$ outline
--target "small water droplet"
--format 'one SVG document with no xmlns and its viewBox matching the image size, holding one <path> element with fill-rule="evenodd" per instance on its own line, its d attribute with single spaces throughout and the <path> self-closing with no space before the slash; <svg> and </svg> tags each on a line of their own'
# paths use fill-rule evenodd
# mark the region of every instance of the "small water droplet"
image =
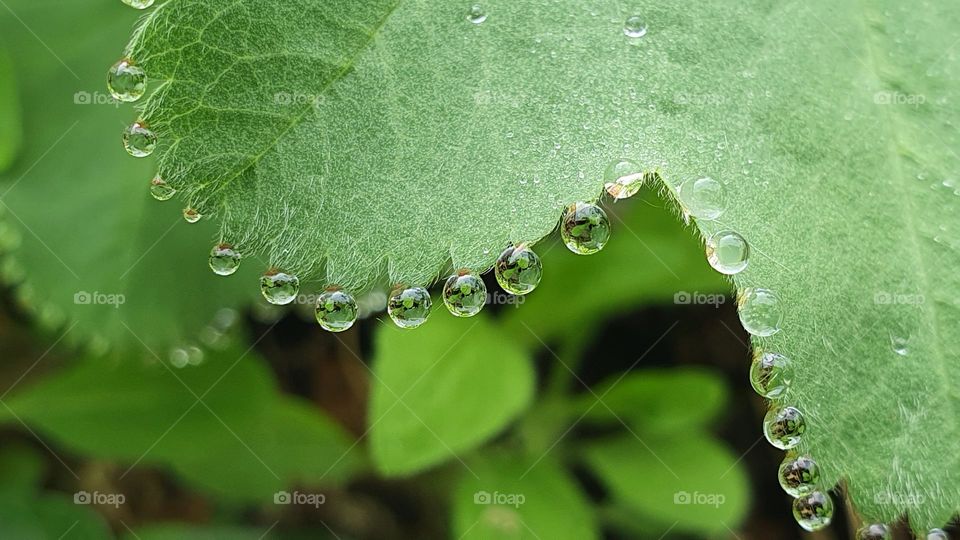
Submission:
<svg viewBox="0 0 960 540">
<path fill-rule="evenodd" d="M 509 247 L 501 253 L 495 265 L 495 276 L 500 286 L 506 291 L 515 295 L 526 295 L 533 291 L 539 284 L 542 274 L 542 264 L 539 256 L 522 242 L 521 244 Z"/>
<path fill-rule="evenodd" d="M 869 524 L 858 529 L 856 536 L 856 540 L 891 540 L 891 531 L 885 524 Z"/>
<path fill-rule="evenodd" d="M 639 38 L 645 36 L 648 30 L 644 20 L 637 14 L 626 19 L 623 30 L 625 35 L 631 38 Z"/>
<path fill-rule="evenodd" d="M 275 269 L 271 269 L 262 276 L 260 280 L 261 291 L 264 298 L 270 303 L 274 305 L 286 305 L 292 303 L 299 292 L 299 280 L 296 276 L 282 272 Z"/>
<path fill-rule="evenodd" d="M 765 416 L 763 423 L 763 432 L 768 441 L 775 447 L 782 450 L 791 449 L 798 445 L 806 428 L 804 417 L 798 408 L 790 406 L 771 409 Z"/>
<path fill-rule="evenodd" d="M 155 177 L 151 182 L 150 187 L 150 193 L 157 201 L 166 201 L 171 199 L 176 193 L 176 189 L 171 186 L 159 177 Z"/>
<path fill-rule="evenodd" d="M 183 216 L 186 222 L 192 224 L 199 222 L 203 215 L 201 214 L 195 209 L 191 207 L 186 207 L 183 211 Z"/>
<path fill-rule="evenodd" d="M 185 348 L 178 348 L 171 349 L 169 356 L 169 361 L 174 367 L 179 368 L 177 369 L 186 367 L 189 363 L 189 355 Z"/>
<path fill-rule="evenodd" d="M 603 249 L 609 239 L 611 230 L 608 218 L 604 210 L 595 204 L 580 202 L 567 206 L 562 216 L 560 227 L 561 236 L 566 246 L 574 253 L 584 255 L 594 254 Z"/>
<path fill-rule="evenodd" d="M 702 178 L 685 182 L 678 187 L 678 194 L 686 212 L 698 219 L 705 220 L 716 220 L 724 213 L 726 205 L 726 195 L 724 186 L 718 181 L 709 177 Z"/>
<path fill-rule="evenodd" d="M 783 396 L 788 389 L 792 381 L 792 364 L 786 356 L 776 353 L 767 352 L 755 355 L 750 368 L 750 381 L 753 388 L 760 396 L 770 399 L 775 399 Z"/>
<path fill-rule="evenodd" d="M 108 89 L 112 97 L 118 101 L 123 102 L 134 102 L 140 99 L 146 91 L 146 73 L 129 59 L 122 59 L 113 65 L 108 71 L 107 82 Z"/>
<path fill-rule="evenodd" d="M 609 195 L 618 200 L 628 198 L 636 194 L 644 184 L 645 176 L 643 171 L 639 164 L 633 161 L 625 159 L 621 159 L 611 164 L 606 170 L 604 175 L 605 189 Z"/>
<path fill-rule="evenodd" d="M 769 289 L 745 289 L 738 298 L 738 313 L 741 322 L 746 331 L 753 335 L 763 337 L 771 336 L 779 332 L 783 316 L 782 308 L 778 296 Z"/>
<path fill-rule="evenodd" d="M 342 332 L 351 328 L 357 320 L 359 308 L 356 299 L 350 294 L 337 287 L 331 287 L 326 290 L 318 297 L 315 309 L 315 316 L 317 321 L 322 328 L 331 332 Z"/>
<path fill-rule="evenodd" d="M 152 154 L 156 147 L 157 141 L 157 136 L 141 120 L 134 123 L 129 127 L 124 130 L 122 139 L 125 150 L 133 157 L 141 158 L 146 157 Z"/>
<path fill-rule="evenodd" d="M 949 537 L 946 532 L 938 528 L 929 530 L 925 538 L 928 540 L 949 540 Z"/>
<path fill-rule="evenodd" d="M 479 4 L 473 4 L 469 9 L 467 15 L 467 19 L 472 23 L 476 24 L 480 24 L 486 21 L 488 16 L 486 12 L 483 7 Z"/>
<path fill-rule="evenodd" d="M 831 523 L 834 509 L 833 501 L 828 494 L 818 491 L 812 493 L 795 499 L 793 503 L 793 514 L 800 527 L 810 532 L 814 532 L 822 529 L 826 527 Z"/>
<path fill-rule="evenodd" d="M 905 356 L 909 355 L 909 338 L 902 337 L 897 335 L 891 334 L 890 337 L 892 350 L 897 354 L 901 356 Z"/>
<path fill-rule="evenodd" d="M 460 272 L 449 277 L 443 287 L 442 297 L 445 305 L 452 314 L 459 317 L 470 317 L 479 313 L 485 305 L 487 298 L 487 288 L 482 279 L 466 270 L 461 270 Z"/>
<path fill-rule="evenodd" d="M 228 276 L 234 274 L 239 268 L 241 261 L 241 254 L 230 245 L 225 243 L 222 243 L 213 247 L 209 257 L 209 265 L 215 274 L 222 276 Z"/>
<path fill-rule="evenodd" d="M 146 9 L 150 7 L 154 4 L 155 0 L 122 0 L 124 4 L 133 7 L 137 9 Z"/>
<path fill-rule="evenodd" d="M 422 287 L 401 287 L 396 288 L 391 294 L 387 303 L 387 311 L 391 318 L 398 327 L 407 329 L 418 327 L 426 322 L 429 316 L 432 305 L 432 300 L 428 291 Z"/>
<path fill-rule="evenodd" d="M 739 273 L 748 266 L 750 250 L 749 244 L 740 234 L 734 231 L 725 230 L 717 233 L 710 237 L 706 243 L 706 253 L 709 264 L 717 271 L 723 274 L 732 275 Z"/>
<path fill-rule="evenodd" d="M 817 489 L 820 481 L 820 470 L 818 464 L 808 456 L 794 457 L 789 455 L 782 463 L 779 469 L 778 476 L 779 483 L 786 493 L 795 498 L 810 494 Z"/>
</svg>

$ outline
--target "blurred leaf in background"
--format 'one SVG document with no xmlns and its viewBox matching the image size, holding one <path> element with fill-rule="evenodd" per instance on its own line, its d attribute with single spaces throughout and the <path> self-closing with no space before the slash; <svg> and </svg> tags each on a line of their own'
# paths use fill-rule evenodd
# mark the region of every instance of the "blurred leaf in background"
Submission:
<svg viewBox="0 0 960 540">
<path fill-rule="evenodd" d="M 0 172 L 4 171 L 12 164 L 20 148 L 22 140 L 22 128 L 20 120 L 20 110 L 15 77 L 12 62 L 6 51 L 0 49 Z"/>
</svg>

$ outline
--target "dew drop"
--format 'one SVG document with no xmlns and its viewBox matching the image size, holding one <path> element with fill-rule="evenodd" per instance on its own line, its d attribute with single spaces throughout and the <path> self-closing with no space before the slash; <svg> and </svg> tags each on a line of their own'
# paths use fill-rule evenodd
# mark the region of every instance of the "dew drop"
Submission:
<svg viewBox="0 0 960 540">
<path fill-rule="evenodd" d="M 413 287 L 407 288 L 402 286 L 396 288 L 391 294 L 387 303 L 387 311 L 394 323 L 401 328 L 415 328 L 425 323 L 429 316 L 432 305 L 432 300 L 428 291 L 422 287 Z"/>
<path fill-rule="evenodd" d="M 640 190 L 644 183 L 645 176 L 642 169 L 639 164 L 625 158 L 611 164 L 606 170 L 604 175 L 605 189 L 610 196 L 618 200 L 628 198 L 634 195 Z"/>
<path fill-rule="evenodd" d="M 151 182 L 150 187 L 150 193 L 157 201 L 166 201 L 171 199 L 176 193 L 176 189 L 171 186 L 159 177 L 155 177 Z"/>
<path fill-rule="evenodd" d="M 626 19 L 623 30 L 625 35 L 631 38 L 639 38 L 645 36 L 647 32 L 647 26 L 642 18 L 637 14 Z"/>
<path fill-rule="evenodd" d="M 560 232 L 566 246 L 574 253 L 584 255 L 594 254 L 603 249 L 610 237 L 610 224 L 606 214 L 599 206 L 589 203 L 579 202 L 566 207 L 561 219 Z"/>
<path fill-rule="evenodd" d="M 808 494 L 794 500 L 793 505 L 793 514 L 800 527 L 810 532 L 814 532 L 822 529 L 828 526 L 831 522 L 834 509 L 833 502 L 829 494 L 818 491 Z"/>
<path fill-rule="evenodd" d="M 501 253 L 495 265 L 495 276 L 500 286 L 506 291 L 515 295 L 526 295 L 533 291 L 539 284 L 542 274 L 542 264 L 538 255 L 523 243 L 509 247 Z"/>
<path fill-rule="evenodd" d="M 713 235 L 706 241 L 706 253 L 709 264 L 718 272 L 728 275 L 733 275 L 742 271 L 748 266 L 750 251 L 749 243 L 736 231 L 724 230 Z"/>
<path fill-rule="evenodd" d="M 897 354 L 901 356 L 909 356 L 909 338 L 905 338 L 897 335 L 891 334 L 890 337 L 892 350 Z"/>
<path fill-rule="evenodd" d="M 201 214 L 195 209 L 191 207 L 186 207 L 183 211 L 183 216 L 186 222 L 192 224 L 199 222 L 203 215 Z"/>
<path fill-rule="evenodd" d="M 121 102 L 134 102 L 140 99 L 146 91 L 146 73 L 129 59 L 122 59 L 112 66 L 108 72 L 107 83 L 109 92 L 114 99 Z"/>
<path fill-rule="evenodd" d="M 686 212 L 696 218 L 703 220 L 716 220 L 724 213 L 726 205 L 726 195 L 724 186 L 718 181 L 709 177 L 688 181 L 678 186 L 678 193 Z"/>
<path fill-rule="evenodd" d="M 792 457 L 788 456 L 782 463 L 779 469 L 778 478 L 780 484 L 786 493 L 795 498 L 807 495 L 815 491 L 820 481 L 820 470 L 818 464 L 811 458 L 807 456 Z"/>
<path fill-rule="evenodd" d="M 481 278 L 462 269 L 460 272 L 449 277 L 444 285 L 442 294 L 443 302 L 451 314 L 460 317 L 472 317 L 481 311 L 487 301 L 487 287 Z"/>
<path fill-rule="evenodd" d="M 467 18 L 470 22 L 478 25 L 486 21 L 488 16 L 486 12 L 483 7 L 479 4 L 473 4 L 469 9 L 467 14 Z"/>
<path fill-rule="evenodd" d="M 856 540 L 891 540 L 891 531 L 885 524 L 869 524 L 858 529 L 856 536 Z"/>
<path fill-rule="evenodd" d="M 800 411 L 794 407 L 773 408 L 765 415 L 763 426 L 764 435 L 773 446 L 782 450 L 791 449 L 798 445 L 806 428 L 804 417 Z"/>
<path fill-rule="evenodd" d="M 281 272 L 275 269 L 271 269 L 262 276 L 260 280 L 261 291 L 263 296 L 270 304 L 277 305 L 286 305 L 292 303 L 299 292 L 299 279 L 293 275 Z"/>
<path fill-rule="evenodd" d="M 941 529 L 936 528 L 929 531 L 928 532 L 925 539 L 930 540 L 949 540 L 949 537 L 947 533 Z"/>
<path fill-rule="evenodd" d="M 124 4 L 133 7 L 137 9 L 146 9 L 150 7 L 154 4 L 155 0 L 122 0 Z"/>
<path fill-rule="evenodd" d="M 156 147 L 157 141 L 157 136 L 141 120 L 133 124 L 124 130 L 122 139 L 125 150 L 133 157 L 141 158 L 146 157 L 152 154 Z"/>
<path fill-rule="evenodd" d="M 755 356 L 750 369 L 750 381 L 752 386 L 760 396 L 770 399 L 775 399 L 783 396 L 792 382 L 792 368 L 790 360 L 785 356 L 775 353 L 766 352 Z"/>
<path fill-rule="evenodd" d="M 228 276 L 234 274 L 239 268 L 241 261 L 241 254 L 230 245 L 225 243 L 222 243 L 213 247 L 209 257 L 209 265 L 215 274 L 222 276 Z"/>
<path fill-rule="evenodd" d="M 782 310 L 778 296 L 769 289 L 745 289 L 738 298 L 738 313 L 742 324 L 746 331 L 753 335 L 763 337 L 771 336 L 779 332 L 783 316 Z"/>
<path fill-rule="evenodd" d="M 315 316 L 317 321 L 322 328 L 331 332 L 342 332 L 351 328 L 355 323 L 358 317 L 358 304 L 354 296 L 336 287 L 331 287 L 319 295 L 315 308 Z"/>
</svg>

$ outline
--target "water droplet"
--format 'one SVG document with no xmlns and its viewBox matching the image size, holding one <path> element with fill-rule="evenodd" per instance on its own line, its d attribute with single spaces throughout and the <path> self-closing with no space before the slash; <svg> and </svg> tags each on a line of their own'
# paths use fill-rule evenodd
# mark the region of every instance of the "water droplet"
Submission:
<svg viewBox="0 0 960 540">
<path fill-rule="evenodd" d="M 891 540 L 891 533 L 889 528 L 883 524 L 869 524 L 858 529 L 856 536 L 856 540 Z"/>
<path fill-rule="evenodd" d="M 152 6 L 155 0 L 122 0 L 124 4 L 126 4 L 137 9 L 146 9 Z"/>
<path fill-rule="evenodd" d="M 459 317 L 472 317 L 481 311 L 487 301 L 487 287 L 481 278 L 462 269 L 458 274 L 453 275 L 448 278 L 443 288 L 442 297 L 445 305 L 452 314 Z"/>
<path fill-rule="evenodd" d="M 197 223 L 202 218 L 202 214 L 201 214 L 195 209 L 191 207 L 186 207 L 183 211 L 183 216 L 186 221 L 191 224 Z"/>
<path fill-rule="evenodd" d="M 425 288 L 419 287 L 408 288 L 400 286 L 393 291 L 387 302 L 387 311 L 394 323 L 401 328 L 415 328 L 425 323 L 429 317 L 432 301 L 429 293 Z"/>
<path fill-rule="evenodd" d="M 902 337 L 897 335 L 891 334 L 890 337 L 892 350 L 897 354 L 901 356 L 905 356 L 909 355 L 909 338 Z"/>
<path fill-rule="evenodd" d="M 502 288 L 509 293 L 516 295 L 526 295 L 533 291 L 540 282 L 542 274 L 542 264 L 539 257 L 525 244 L 509 247 L 501 253 L 495 265 L 495 277 Z"/>
<path fill-rule="evenodd" d="M 782 397 L 792 382 L 792 368 L 790 360 L 785 356 L 775 353 L 766 352 L 755 356 L 750 369 L 750 382 L 757 393 L 763 397 L 770 399 Z"/>
<path fill-rule="evenodd" d="M 771 336 L 779 332 L 783 314 L 778 296 L 769 289 L 745 289 L 738 298 L 738 314 L 744 328 L 752 335 L 763 337 Z"/>
<path fill-rule="evenodd" d="M 323 329 L 332 332 L 342 332 L 351 328 L 355 323 L 358 317 L 358 303 L 352 295 L 336 287 L 331 287 L 326 290 L 318 297 L 315 309 L 316 320 Z"/>
<path fill-rule="evenodd" d="M 213 248 L 210 254 L 209 261 L 209 265 L 215 274 L 222 276 L 228 276 L 234 274 L 240 266 L 241 260 L 241 254 L 235 250 L 230 244 L 221 243 Z"/>
<path fill-rule="evenodd" d="M 292 303 L 299 292 L 299 279 L 293 275 L 281 272 L 275 269 L 271 269 L 262 276 L 260 280 L 261 284 L 261 291 L 264 298 L 270 303 L 276 305 L 286 305 Z"/>
<path fill-rule="evenodd" d="M 794 500 L 793 505 L 793 514 L 800 527 L 810 532 L 814 532 L 822 529 L 828 526 L 831 522 L 834 509 L 833 502 L 829 494 L 818 491 L 816 491 L 808 495 L 803 496 Z"/>
<path fill-rule="evenodd" d="M 696 218 L 703 220 L 716 220 L 724 213 L 726 205 L 726 197 L 724 185 L 709 176 L 683 183 L 678 188 L 678 194 L 686 212 Z"/>
<path fill-rule="evenodd" d="M 472 23 L 476 24 L 480 24 L 487 20 L 487 14 L 484 9 L 480 4 L 474 4 L 469 8 L 467 15 L 467 19 Z"/>
<path fill-rule="evenodd" d="M 151 182 L 150 187 L 150 193 L 157 201 L 166 201 L 171 199 L 176 193 L 176 189 L 171 186 L 159 177 L 155 177 Z"/>
<path fill-rule="evenodd" d="M 185 348 L 175 348 L 170 351 L 169 360 L 172 365 L 177 368 L 182 368 L 186 367 L 189 363 L 189 355 Z"/>
<path fill-rule="evenodd" d="M 640 190 L 644 183 L 645 177 L 642 169 L 639 164 L 633 161 L 625 159 L 621 159 L 608 167 L 604 175 L 605 189 L 610 196 L 616 199 L 625 199 L 633 196 Z"/>
<path fill-rule="evenodd" d="M 706 253 L 709 264 L 717 271 L 723 274 L 732 275 L 739 273 L 748 266 L 750 251 L 749 243 L 736 231 L 724 230 L 713 235 L 706 241 Z"/>
<path fill-rule="evenodd" d="M 141 98 L 146 90 L 146 73 L 129 59 L 124 59 L 119 61 L 110 68 L 107 79 L 108 89 L 113 98 L 121 102 L 134 102 Z"/>
<path fill-rule="evenodd" d="M 633 38 L 639 38 L 645 36 L 647 32 L 647 26 L 643 20 L 639 15 L 634 15 L 627 19 L 624 26 L 623 31 L 626 36 Z"/>
<path fill-rule="evenodd" d="M 782 450 L 790 449 L 798 445 L 806 428 L 804 417 L 800 411 L 794 407 L 772 408 L 766 415 L 763 422 L 764 435 L 773 446 Z"/>
<path fill-rule="evenodd" d="M 778 479 L 781 486 L 787 494 L 795 498 L 807 495 L 816 490 L 820 481 L 820 470 L 818 464 L 811 458 L 807 456 L 792 457 L 788 456 L 782 463 L 779 469 Z"/>
<path fill-rule="evenodd" d="M 929 531 L 928 532 L 925 539 L 930 540 L 949 540 L 949 537 L 947 533 L 941 529 L 936 528 Z"/>
<path fill-rule="evenodd" d="M 574 253 L 584 255 L 596 253 L 603 249 L 610 237 L 610 224 L 606 214 L 599 206 L 589 203 L 578 202 L 567 207 L 561 217 L 560 232 L 566 246 Z"/>
<path fill-rule="evenodd" d="M 152 154 L 156 147 L 157 141 L 157 136 L 141 120 L 133 124 L 124 131 L 122 139 L 125 150 L 133 157 L 141 158 L 146 157 Z"/>
</svg>

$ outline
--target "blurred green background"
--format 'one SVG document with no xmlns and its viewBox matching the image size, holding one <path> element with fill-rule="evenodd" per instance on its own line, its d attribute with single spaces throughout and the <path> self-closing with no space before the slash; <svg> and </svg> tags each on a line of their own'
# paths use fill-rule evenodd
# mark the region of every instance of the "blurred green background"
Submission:
<svg viewBox="0 0 960 540">
<path fill-rule="evenodd" d="M 176 202 L 156 203 L 146 192 L 154 164 L 128 158 L 119 147 L 119 132 L 136 113 L 111 101 L 103 86 L 106 69 L 116 60 L 138 14 L 115 0 L 72 2 L 9 0 L 0 2 L 0 269 L 4 284 L 0 324 L 0 538 L 297 538 L 382 539 L 799 538 L 774 472 L 781 456 L 762 442 L 759 425 L 765 406 L 747 386 L 748 347 L 725 282 L 708 268 L 699 243 L 654 193 L 608 206 L 616 234 L 604 252 L 587 258 L 573 255 L 553 236 L 537 245 L 545 266 L 543 284 L 528 298 L 509 297 L 486 275 L 491 303 L 476 319 L 451 318 L 435 297 L 435 312 L 425 327 L 404 333 L 383 320 L 384 291 L 374 291 L 361 299 L 367 316 L 347 334 L 329 335 L 312 322 L 311 295 L 304 294 L 293 309 L 274 309 L 255 298 L 258 260 L 247 260 L 241 274 L 219 279 L 206 268 L 206 254 L 215 240 L 215 223 L 185 224 Z M 845 537 L 843 518 L 818 538 Z"/>
</svg>

